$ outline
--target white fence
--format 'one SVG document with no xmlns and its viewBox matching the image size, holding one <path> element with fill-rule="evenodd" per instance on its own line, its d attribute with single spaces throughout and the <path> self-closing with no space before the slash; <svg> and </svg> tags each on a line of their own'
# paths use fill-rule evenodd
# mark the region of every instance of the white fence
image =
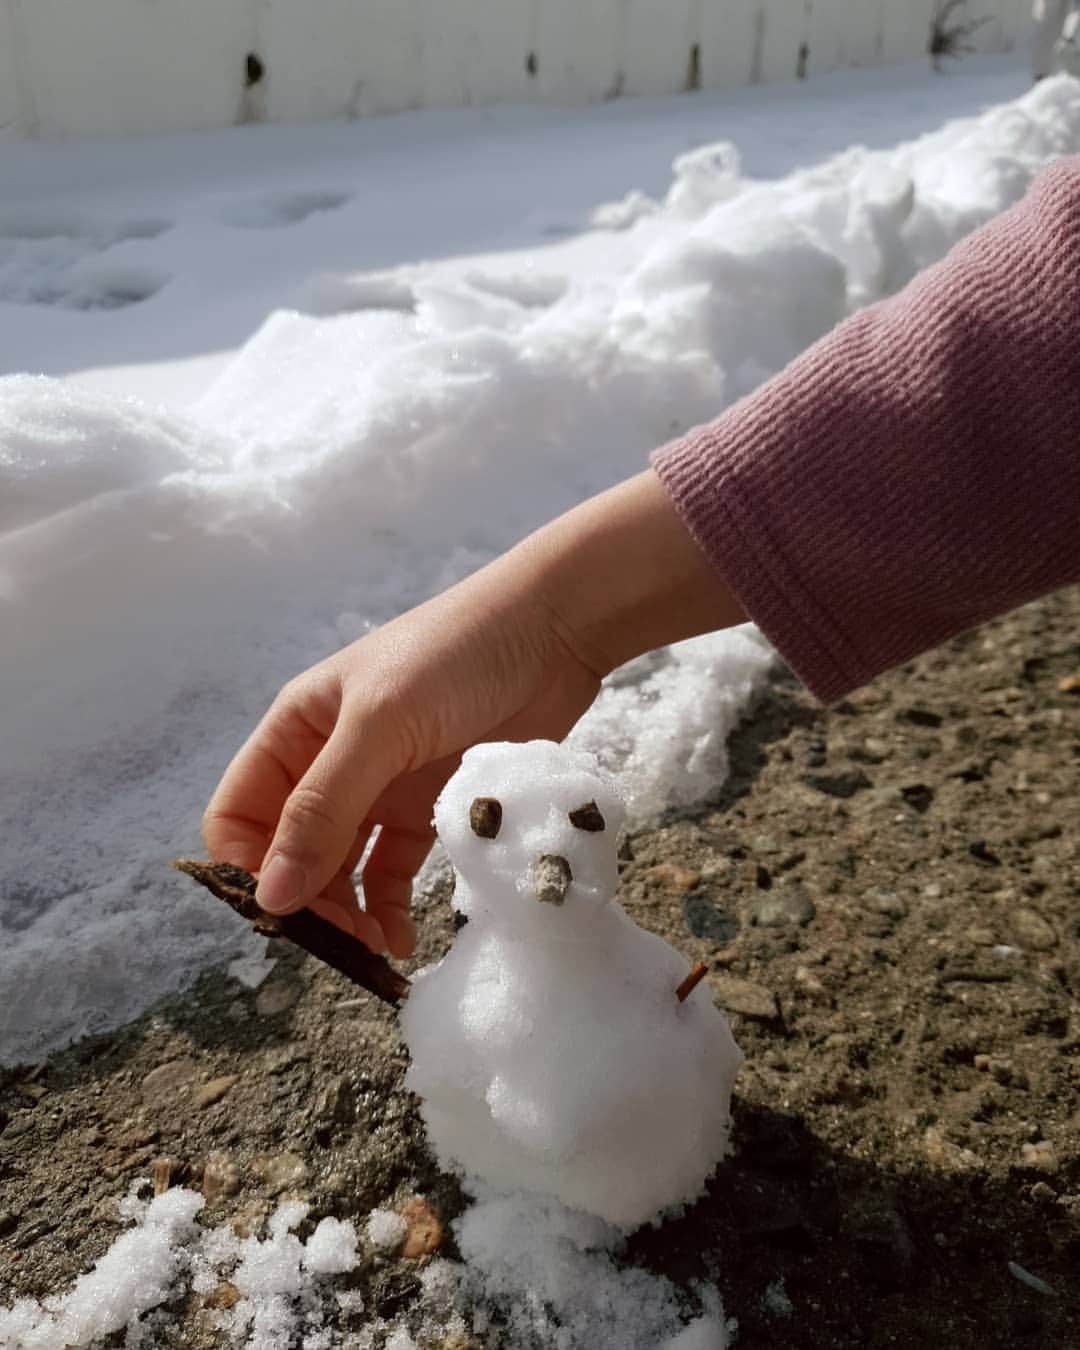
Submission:
<svg viewBox="0 0 1080 1350">
<path fill-rule="evenodd" d="M 796 78 L 841 67 L 915 60 L 926 54 L 936 0 L 0 0 L 0 139 L 47 138 L 218 127 L 250 120 L 289 121 L 361 116 L 421 107 L 461 106 L 503 100 L 581 103 L 611 97 Z M 1026 39 L 1031 0 L 966 0 L 950 20 L 983 19 L 971 42 L 981 51 L 1004 50 Z"/>
</svg>

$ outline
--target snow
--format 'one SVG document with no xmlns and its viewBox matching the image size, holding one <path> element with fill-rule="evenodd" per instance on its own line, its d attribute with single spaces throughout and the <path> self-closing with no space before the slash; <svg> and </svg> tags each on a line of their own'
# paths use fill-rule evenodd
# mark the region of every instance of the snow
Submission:
<svg viewBox="0 0 1080 1350">
<path fill-rule="evenodd" d="M 340 1301 L 333 1296 L 330 1280 L 357 1267 L 357 1234 L 351 1222 L 323 1218 L 304 1244 L 292 1231 L 307 1217 L 308 1205 L 295 1201 L 282 1203 L 268 1220 L 266 1237 L 237 1238 L 228 1226 L 204 1229 L 195 1220 L 205 1203 L 201 1194 L 176 1187 L 147 1202 L 137 1199 L 137 1184 L 120 1208 L 134 1226 L 119 1236 L 91 1272 L 81 1277 L 69 1292 L 51 1296 L 41 1303 L 25 1298 L 0 1311 L 0 1344 L 12 1350 L 52 1350 L 89 1346 L 113 1332 L 125 1330 L 128 1350 L 151 1350 L 158 1341 L 155 1309 L 189 1292 L 205 1297 L 227 1280 L 238 1296 L 232 1307 L 210 1315 L 229 1344 L 253 1350 L 289 1350 L 303 1337 L 308 1350 L 337 1343 L 326 1327 Z"/>
<path fill-rule="evenodd" d="M 167 1192 L 146 1207 L 137 1226 L 119 1237 L 89 1273 L 81 1277 L 67 1294 L 48 1298 L 43 1306 L 29 1299 L 19 1300 L 9 1310 L 0 1310 L 0 1343 L 14 1350 L 57 1350 L 61 1347 L 84 1347 L 139 1320 L 142 1315 L 172 1296 L 180 1274 L 184 1244 L 195 1233 L 194 1220 L 205 1201 L 195 1192 L 176 1189 Z"/>
<path fill-rule="evenodd" d="M 403 1241 L 407 1231 L 407 1225 L 404 1219 L 394 1211 L 375 1209 L 370 1213 L 366 1229 L 366 1235 L 370 1243 L 379 1250 L 392 1251 L 398 1248 Z"/>
<path fill-rule="evenodd" d="M 880 147 L 1020 90 L 1020 66 L 980 60 L 955 80 L 894 71 L 834 76 L 799 88 L 618 105 L 575 114 L 516 109 L 391 119 L 381 124 L 237 131 L 124 144 L 1 147 L 0 282 L 0 378 L 0 604 L 2 608 L 0 1057 L 25 1060 L 80 1033 L 119 1024 L 210 962 L 259 954 L 238 938 L 235 922 L 165 869 L 168 858 L 198 850 L 197 817 L 223 767 L 282 682 L 312 661 L 468 572 L 565 507 L 638 469 L 649 449 L 745 392 L 855 306 L 886 293 L 1020 193 L 1040 165 L 1078 143 L 1080 98 L 1065 79 L 894 149 L 845 149 L 853 130 Z M 623 777 L 638 816 L 693 797 L 723 777 L 725 738 L 759 687 L 771 655 L 756 636 L 734 632 L 659 654 L 617 673 L 574 738 Z M 584 227 L 604 199 L 625 203 L 602 230 Z M 793 168 L 844 151 L 814 169 Z"/>
<path fill-rule="evenodd" d="M 693 1299 L 665 1278 L 643 1268 L 615 1264 L 620 1248 L 618 1235 L 599 1221 L 565 1208 L 552 1199 L 533 1195 L 498 1195 L 482 1192 L 454 1227 L 464 1266 L 460 1278 L 467 1295 L 497 1312 L 509 1330 L 508 1342 L 518 1350 L 552 1347 L 562 1350 L 726 1350 L 730 1337 L 715 1290 L 701 1288 Z"/>
</svg>

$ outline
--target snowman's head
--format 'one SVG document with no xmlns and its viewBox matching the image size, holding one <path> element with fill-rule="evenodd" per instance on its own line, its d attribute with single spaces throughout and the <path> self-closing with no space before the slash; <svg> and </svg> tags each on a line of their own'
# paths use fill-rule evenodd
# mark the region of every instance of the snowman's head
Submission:
<svg viewBox="0 0 1080 1350">
<path fill-rule="evenodd" d="M 435 828 L 459 876 L 454 903 L 464 914 L 571 938 L 602 911 L 615 892 L 617 879 L 617 837 L 626 811 L 616 789 L 591 756 L 546 740 L 534 742 L 482 744 L 469 750 L 435 804 Z"/>
</svg>

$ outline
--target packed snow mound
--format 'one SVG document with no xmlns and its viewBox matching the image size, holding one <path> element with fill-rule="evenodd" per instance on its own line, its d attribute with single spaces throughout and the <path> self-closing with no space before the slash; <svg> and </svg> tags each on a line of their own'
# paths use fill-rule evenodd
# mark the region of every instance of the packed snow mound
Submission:
<svg viewBox="0 0 1080 1350">
<path fill-rule="evenodd" d="M 0 378 L 0 617 L 4 622 L 0 868 L 0 1056 L 27 1059 L 74 1035 L 120 1023 L 205 965 L 237 954 L 236 927 L 164 870 L 163 859 L 198 849 L 197 819 L 222 770 L 282 683 L 307 665 L 479 566 L 560 511 L 638 470 L 654 445 L 720 412 L 856 307 L 890 292 L 967 232 L 1016 199 L 1046 161 L 1080 145 L 1080 85 L 1049 79 L 1019 100 L 890 152 L 853 151 L 772 184 L 745 181 L 730 148 L 707 148 L 680 159 L 669 195 L 630 222 L 542 252 L 402 269 L 366 292 L 371 308 L 338 314 L 276 313 L 186 416 L 165 415 L 131 400 L 74 396 L 59 381 Z M 769 651 L 741 633 L 711 638 L 616 672 L 574 737 L 615 769 L 628 762 L 629 808 L 638 819 L 715 787 L 724 773 L 724 738 L 765 676 Z"/>
<path fill-rule="evenodd" d="M 690 967 L 686 959 L 661 939 L 637 927 L 615 901 L 618 832 L 624 814 L 614 785 L 586 755 L 543 741 L 479 746 L 468 752 L 436 803 L 435 825 L 456 872 L 455 903 L 470 917 L 445 959 L 417 974 L 400 1022 L 412 1059 L 405 1082 L 419 1097 L 430 1141 L 442 1165 L 464 1171 L 466 1185 L 538 1192 L 626 1230 L 697 1198 L 729 1143 L 731 1087 L 742 1057 L 703 983 L 682 1001 L 677 992 Z"/>
<path fill-rule="evenodd" d="M 465 1266 L 457 1275 L 462 1289 L 482 1307 L 496 1311 L 514 1350 L 696 1350 L 727 1350 L 733 1328 L 724 1317 L 719 1295 L 713 1287 L 697 1286 L 692 1296 L 662 1276 L 640 1267 L 617 1264 L 622 1237 L 600 1220 L 566 1208 L 549 1198 L 534 1195 L 494 1193 L 481 1188 L 475 1202 L 455 1224 L 455 1234 Z M 482 1321 L 474 1328 L 482 1336 L 486 1327 Z"/>
</svg>

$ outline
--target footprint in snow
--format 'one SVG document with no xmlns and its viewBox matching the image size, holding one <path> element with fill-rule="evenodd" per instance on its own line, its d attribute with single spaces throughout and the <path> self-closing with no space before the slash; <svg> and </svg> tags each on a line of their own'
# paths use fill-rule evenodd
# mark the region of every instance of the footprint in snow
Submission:
<svg viewBox="0 0 1080 1350">
<path fill-rule="evenodd" d="M 13 207 L 0 210 L 0 302 L 79 309 L 115 309 L 137 303 L 156 293 L 170 278 L 168 273 L 132 255 L 130 247 L 155 238 L 172 227 L 170 220 L 151 218 L 111 221 L 56 207 Z"/>
<path fill-rule="evenodd" d="M 269 229 L 286 227 L 298 224 L 314 215 L 338 210 L 349 201 L 349 194 L 330 191 L 310 191 L 272 194 L 261 198 L 231 203 L 221 211 L 219 219 L 227 225 L 248 229 Z"/>
</svg>

